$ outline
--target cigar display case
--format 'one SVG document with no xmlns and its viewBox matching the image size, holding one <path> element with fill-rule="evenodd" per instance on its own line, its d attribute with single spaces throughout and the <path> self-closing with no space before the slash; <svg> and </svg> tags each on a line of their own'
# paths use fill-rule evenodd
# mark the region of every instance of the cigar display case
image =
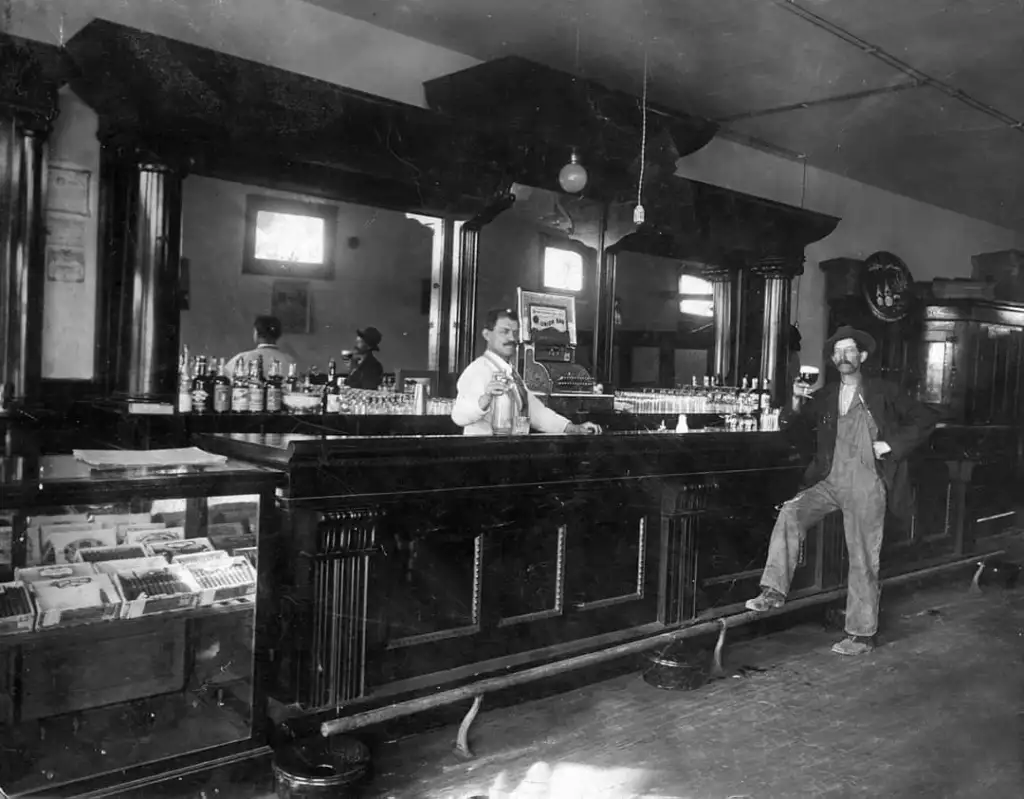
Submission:
<svg viewBox="0 0 1024 799">
<path fill-rule="evenodd" d="M 34 459 L 5 458 L 0 465 L 0 751 L 0 794 L 60 796 L 104 795 L 105 786 L 128 783 L 144 787 L 172 771 L 177 774 L 223 762 L 235 762 L 261 749 L 265 735 L 260 689 L 258 551 L 272 519 L 275 472 L 231 461 L 209 466 L 93 469 L 68 454 Z"/>
</svg>

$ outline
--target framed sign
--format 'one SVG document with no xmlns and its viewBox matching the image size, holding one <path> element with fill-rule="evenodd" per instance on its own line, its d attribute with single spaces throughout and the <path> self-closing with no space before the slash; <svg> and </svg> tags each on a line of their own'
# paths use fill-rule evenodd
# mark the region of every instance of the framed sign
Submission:
<svg viewBox="0 0 1024 799">
<path fill-rule="evenodd" d="M 521 342 L 540 341 L 576 346 L 576 338 L 575 297 L 571 296 L 525 290 L 520 288 L 518 292 L 518 298 Z"/>
<path fill-rule="evenodd" d="M 309 334 L 312 328 L 310 287 L 308 283 L 303 281 L 274 281 L 272 286 L 271 307 L 271 314 L 280 320 L 283 333 L 300 334 Z"/>
<path fill-rule="evenodd" d="M 912 290 L 913 278 L 907 265 L 897 256 L 888 252 L 880 251 L 871 255 L 865 260 L 861 276 L 861 284 L 862 294 L 873 315 L 884 322 L 895 322 L 905 317 L 909 311 L 913 300 Z"/>
</svg>

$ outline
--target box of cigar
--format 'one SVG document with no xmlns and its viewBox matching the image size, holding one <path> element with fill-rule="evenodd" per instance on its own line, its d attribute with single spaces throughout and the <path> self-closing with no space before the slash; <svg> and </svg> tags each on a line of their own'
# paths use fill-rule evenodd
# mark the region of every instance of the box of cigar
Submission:
<svg viewBox="0 0 1024 799">
<path fill-rule="evenodd" d="M 176 561 L 180 556 L 216 551 L 213 545 L 207 538 L 192 538 L 180 540 L 156 542 L 148 544 L 148 549 L 151 554 L 164 556 L 168 561 Z"/>
<path fill-rule="evenodd" d="M 256 591 L 256 572 L 246 558 L 241 556 L 230 556 L 199 562 L 190 562 L 185 565 L 200 587 L 201 593 L 199 604 L 203 606 L 230 599 L 237 599 L 252 596 Z"/>
<path fill-rule="evenodd" d="M 91 563 L 74 563 L 70 564 L 34 567 L 15 570 L 16 580 L 24 582 L 29 588 L 36 606 L 38 629 L 61 626 L 68 626 L 120 618 L 123 603 L 120 591 L 110 576 L 99 571 Z"/>
<path fill-rule="evenodd" d="M 156 528 L 146 526 L 142 527 L 130 527 L 125 530 L 124 544 L 140 544 L 148 547 L 167 542 L 185 540 L 185 527 L 162 527 Z"/>
<path fill-rule="evenodd" d="M 144 616 L 186 610 L 196 607 L 199 600 L 200 587 L 188 570 L 177 564 L 169 563 L 162 557 L 154 557 L 141 561 L 113 561 L 102 564 L 103 570 L 111 572 L 125 600 L 124 618 L 129 619 Z"/>
<path fill-rule="evenodd" d="M 251 547 L 256 546 L 256 539 L 254 534 L 247 532 L 245 526 L 240 522 L 224 522 L 208 525 L 207 536 L 217 549 L 221 549 L 233 554 L 237 554 L 236 549 Z"/>
<path fill-rule="evenodd" d="M 42 541 L 43 529 L 54 526 L 88 526 L 90 522 L 88 514 L 66 514 L 62 515 L 42 515 L 29 517 L 26 521 L 26 566 L 39 566 L 43 563 L 42 548 Z"/>
<path fill-rule="evenodd" d="M 78 549 L 117 545 L 116 528 L 87 523 L 88 524 L 48 525 L 40 526 L 40 537 L 42 557 L 41 565 L 75 563 Z"/>
<path fill-rule="evenodd" d="M 0 635 L 10 635 L 19 633 L 30 632 L 35 628 L 36 618 L 36 610 L 30 593 L 26 585 L 18 580 L 14 582 L 0 583 Z"/>
<path fill-rule="evenodd" d="M 224 550 L 216 550 L 202 552 L 179 555 L 175 557 L 174 562 L 187 567 L 193 564 L 200 564 L 227 561 L 231 556 Z"/>
<path fill-rule="evenodd" d="M 143 545 L 117 545 L 113 546 L 94 547 L 78 549 L 75 562 L 94 563 L 109 561 L 121 561 L 129 559 L 135 559 L 148 557 L 149 553 Z"/>
<path fill-rule="evenodd" d="M 253 567 L 254 569 L 258 569 L 257 551 L 257 547 L 254 546 L 250 547 L 242 547 L 234 549 L 232 555 L 245 557 Z"/>
</svg>

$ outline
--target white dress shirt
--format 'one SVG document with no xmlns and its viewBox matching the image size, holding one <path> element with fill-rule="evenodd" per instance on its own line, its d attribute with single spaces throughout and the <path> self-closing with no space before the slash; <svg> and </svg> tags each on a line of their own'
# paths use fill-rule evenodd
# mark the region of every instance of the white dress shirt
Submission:
<svg viewBox="0 0 1024 799">
<path fill-rule="evenodd" d="M 254 358 L 259 357 L 263 363 L 263 375 L 268 376 L 273 359 L 281 362 L 282 376 L 286 376 L 290 365 L 297 362 L 295 358 L 281 349 L 278 345 L 261 343 L 254 349 L 236 354 L 225 364 L 226 374 L 229 378 L 234 375 L 236 366 L 240 362 L 247 363 Z"/>
<path fill-rule="evenodd" d="M 479 400 L 496 373 L 513 374 L 512 366 L 502 358 L 490 352 L 486 352 L 468 366 L 459 378 L 457 385 L 458 392 L 451 416 L 454 422 L 462 428 L 465 435 L 493 435 L 492 419 L 494 403 L 485 411 L 480 409 Z M 543 433 L 563 434 L 570 421 L 546 406 L 533 392 L 527 391 L 528 411 L 531 428 Z M 518 398 L 518 392 L 510 388 L 514 396 Z"/>
</svg>

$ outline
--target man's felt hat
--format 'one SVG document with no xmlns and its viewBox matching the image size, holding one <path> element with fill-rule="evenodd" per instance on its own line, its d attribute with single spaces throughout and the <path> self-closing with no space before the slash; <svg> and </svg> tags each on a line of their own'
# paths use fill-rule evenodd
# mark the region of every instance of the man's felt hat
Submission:
<svg viewBox="0 0 1024 799">
<path fill-rule="evenodd" d="M 876 342 L 874 338 L 866 332 L 848 325 L 844 325 L 839 327 L 825 343 L 825 351 L 827 355 L 831 355 L 835 345 L 839 341 L 846 339 L 850 339 L 854 340 L 861 351 L 870 354 L 874 353 L 876 346 Z"/>
<path fill-rule="evenodd" d="M 371 326 L 357 330 L 357 334 L 369 347 L 372 352 L 378 350 L 383 336 L 377 328 Z"/>
</svg>

